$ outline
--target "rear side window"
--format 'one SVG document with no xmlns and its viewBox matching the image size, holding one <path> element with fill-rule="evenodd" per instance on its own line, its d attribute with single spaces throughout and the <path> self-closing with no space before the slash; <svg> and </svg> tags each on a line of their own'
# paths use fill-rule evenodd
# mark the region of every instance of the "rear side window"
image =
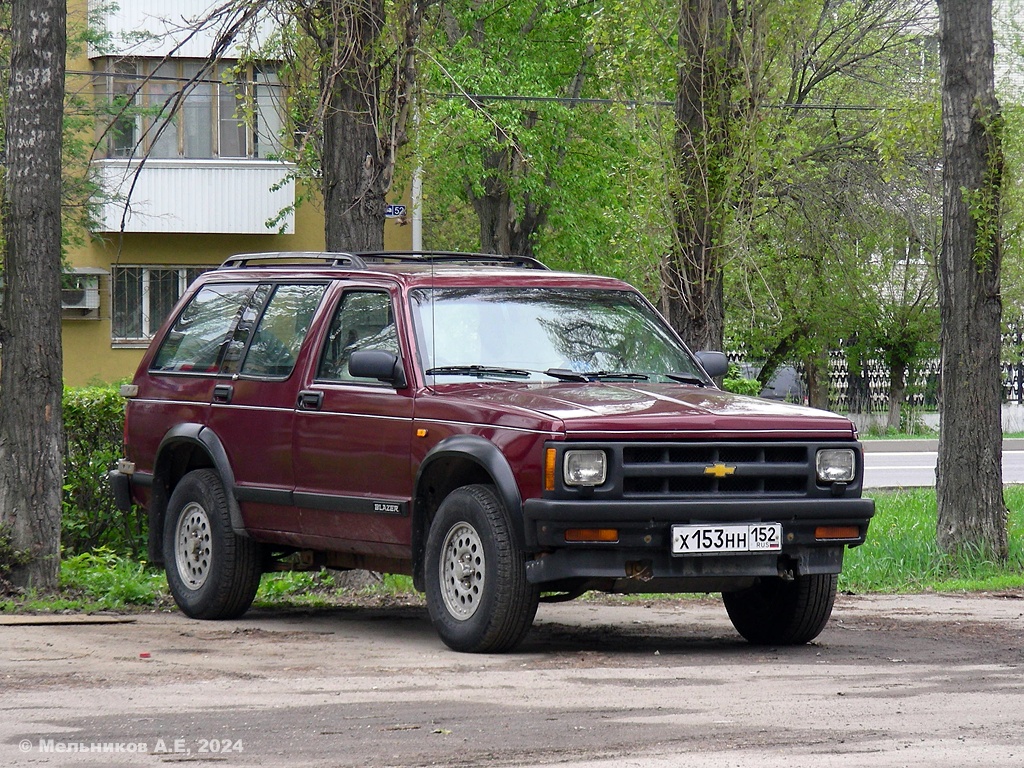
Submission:
<svg viewBox="0 0 1024 768">
<path fill-rule="evenodd" d="M 252 284 L 210 284 L 202 288 L 187 304 L 163 340 L 151 366 L 153 371 L 178 372 L 214 373 L 219 370 L 240 315 L 252 296 L 256 286 Z"/>
<path fill-rule="evenodd" d="M 309 329 L 314 314 L 326 289 L 326 285 L 281 285 L 276 288 L 256 328 L 241 370 L 244 375 L 276 377 L 288 377 L 292 372 L 300 349 Z"/>
</svg>

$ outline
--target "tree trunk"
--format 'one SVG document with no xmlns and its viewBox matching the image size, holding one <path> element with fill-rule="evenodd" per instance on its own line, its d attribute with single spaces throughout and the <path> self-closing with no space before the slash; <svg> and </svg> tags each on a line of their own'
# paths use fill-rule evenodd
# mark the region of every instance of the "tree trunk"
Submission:
<svg viewBox="0 0 1024 768">
<path fill-rule="evenodd" d="M 0 330 L 3 359 L 0 374 L 0 521 L 11 534 L 13 549 L 28 553 L 29 560 L 10 571 L 13 584 L 49 589 L 57 584 L 63 465 L 61 316 L 60 311 L 61 250 L 61 155 L 66 33 L 66 8 L 64 0 L 14 0 L 11 4 L 11 55 L 6 117 L 6 173 L 3 204 L 4 262 L 4 291 Z"/>
<path fill-rule="evenodd" d="M 386 204 L 388 157 L 382 157 L 382 144 L 378 134 L 379 76 L 373 60 L 374 51 L 384 23 L 384 0 L 354 0 L 336 4 L 345 15 L 344 23 L 333 31 L 344 37 L 331 40 L 331 65 L 322 70 L 324 92 L 329 94 L 329 105 L 324 117 L 322 174 L 323 179 L 326 247 L 332 251 L 382 250 Z"/>
<path fill-rule="evenodd" d="M 1007 512 L 1003 497 L 1001 465 L 1002 442 L 1001 425 L 1000 348 L 1001 297 L 1000 292 L 1001 238 L 999 215 L 1002 176 L 1001 117 L 994 92 L 992 0 L 943 0 L 939 3 L 944 142 L 942 251 L 940 257 L 941 366 L 940 431 L 937 477 L 938 518 L 937 537 L 939 548 L 948 553 L 977 551 L 1003 560 L 1007 557 Z"/>
<path fill-rule="evenodd" d="M 894 364 L 890 368 L 890 382 L 888 396 L 887 431 L 898 431 L 901 425 L 902 408 L 906 395 L 906 377 L 907 369 L 905 365 Z"/>
<path fill-rule="evenodd" d="M 662 272 L 668 320 L 692 349 L 722 349 L 724 342 L 724 318 L 722 244 L 728 198 L 726 165 L 730 158 L 728 134 L 734 76 L 730 64 L 731 28 L 730 3 L 726 0 L 680 0 L 679 39 L 680 59 L 675 106 L 674 160 L 678 174 L 678 187 L 673 196 L 675 239 Z"/>
<path fill-rule="evenodd" d="M 824 351 L 805 357 L 804 364 L 807 378 L 808 396 L 808 405 L 814 408 L 829 409 L 830 387 L 830 367 L 828 353 Z"/>
<path fill-rule="evenodd" d="M 523 193 L 518 206 L 509 189 L 509 182 L 528 173 L 525 161 L 514 147 L 505 146 L 500 149 L 487 152 L 484 158 L 484 166 L 487 172 L 483 183 L 484 195 L 475 194 L 470 183 L 466 184 L 467 193 L 477 215 L 480 227 L 480 248 L 482 253 L 510 254 L 533 257 L 533 239 L 546 221 L 546 210 L 532 202 L 529 193 Z M 511 139 L 505 136 L 500 138 L 509 143 Z"/>
</svg>

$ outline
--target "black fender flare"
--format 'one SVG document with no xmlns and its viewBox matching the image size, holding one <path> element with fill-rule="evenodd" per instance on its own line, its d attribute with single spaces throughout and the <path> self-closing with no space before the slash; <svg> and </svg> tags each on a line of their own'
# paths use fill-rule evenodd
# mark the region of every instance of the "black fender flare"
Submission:
<svg viewBox="0 0 1024 768">
<path fill-rule="evenodd" d="M 498 446 L 486 438 L 475 435 L 459 434 L 444 439 L 431 449 L 420 464 L 416 474 L 412 508 L 412 542 L 413 574 L 420 574 L 423 562 L 428 525 L 423 518 L 425 514 L 419 502 L 424 497 L 423 490 L 424 478 L 438 461 L 455 458 L 462 460 L 468 459 L 489 475 L 508 513 L 512 531 L 520 548 L 525 548 L 525 536 L 521 494 L 510 464 Z"/>
<path fill-rule="evenodd" d="M 237 535 L 248 536 L 245 527 L 240 508 L 234 492 L 235 484 L 234 474 L 224 446 L 215 432 L 202 424 L 184 423 L 175 426 L 166 433 L 161 442 L 157 451 L 157 460 L 154 473 L 156 477 L 168 478 L 170 474 L 169 459 L 169 447 L 183 443 L 188 443 L 199 446 L 210 459 L 222 482 L 227 499 L 232 529 Z"/>
</svg>

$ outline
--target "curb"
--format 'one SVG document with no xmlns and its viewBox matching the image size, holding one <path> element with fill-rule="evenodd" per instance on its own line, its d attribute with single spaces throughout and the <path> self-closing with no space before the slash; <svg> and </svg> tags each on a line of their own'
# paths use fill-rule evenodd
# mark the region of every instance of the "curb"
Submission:
<svg viewBox="0 0 1024 768">
<path fill-rule="evenodd" d="M 931 438 L 925 439 L 913 438 L 901 439 L 862 440 L 861 444 L 865 453 L 899 453 L 922 452 L 938 452 L 938 439 Z M 1019 451 L 1024 450 L 1024 438 L 1011 438 L 1003 440 L 1003 451 Z"/>
</svg>

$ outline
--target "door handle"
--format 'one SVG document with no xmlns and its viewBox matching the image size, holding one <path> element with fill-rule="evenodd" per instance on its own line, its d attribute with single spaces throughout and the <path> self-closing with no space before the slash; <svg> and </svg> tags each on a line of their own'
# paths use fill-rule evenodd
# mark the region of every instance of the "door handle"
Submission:
<svg viewBox="0 0 1024 768">
<path fill-rule="evenodd" d="M 321 410 L 323 399 L 323 391 L 304 390 L 299 392 L 297 405 L 300 410 Z"/>
<path fill-rule="evenodd" d="M 230 403 L 233 396 L 233 389 L 232 385 L 220 384 L 215 386 L 213 390 L 212 401 L 215 403 L 221 403 L 226 404 Z"/>
</svg>

